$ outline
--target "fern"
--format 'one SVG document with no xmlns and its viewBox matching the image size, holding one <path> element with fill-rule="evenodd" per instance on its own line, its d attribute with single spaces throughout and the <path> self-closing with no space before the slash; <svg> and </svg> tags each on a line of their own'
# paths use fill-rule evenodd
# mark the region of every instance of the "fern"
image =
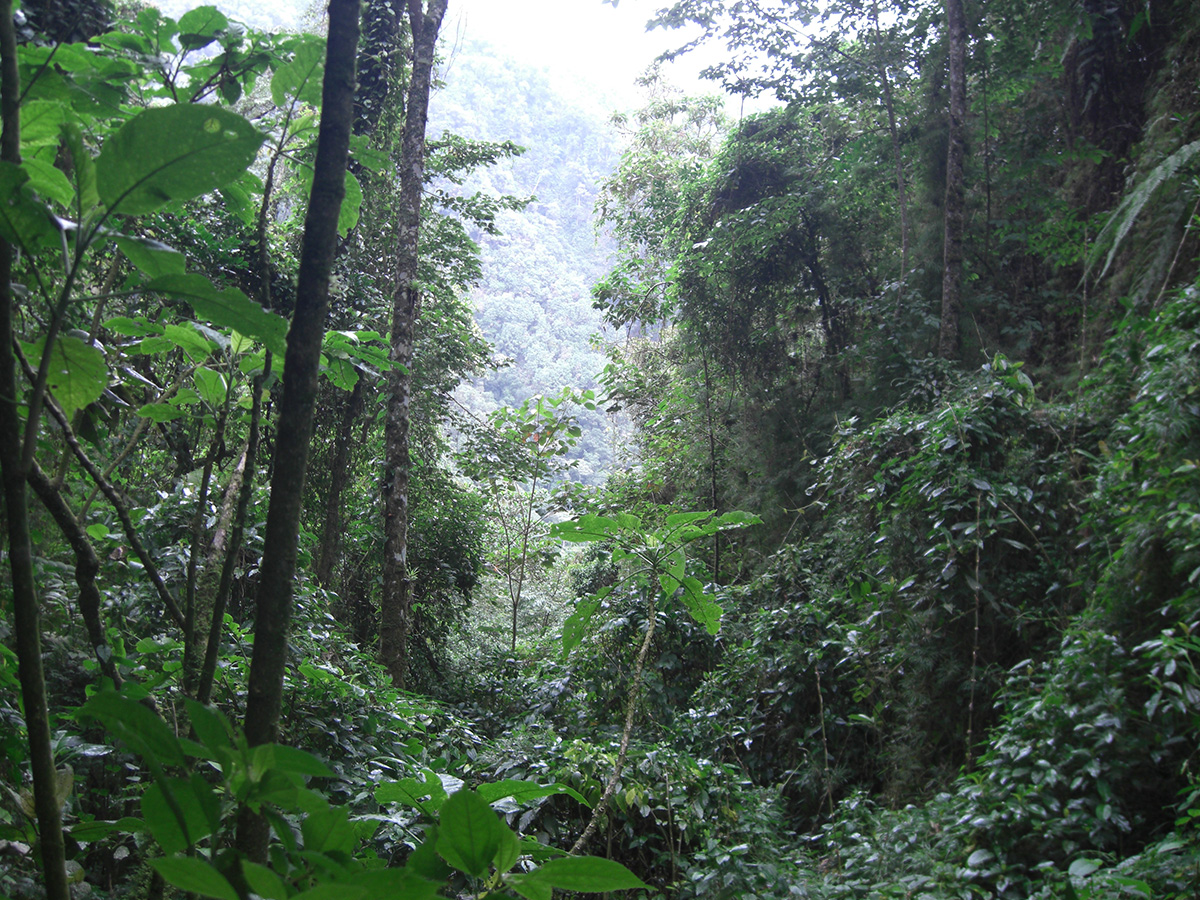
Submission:
<svg viewBox="0 0 1200 900">
<path fill-rule="evenodd" d="M 1103 268 L 1097 277 L 1102 279 L 1109 269 L 1122 243 L 1153 194 L 1163 183 L 1169 180 L 1200 151 L 1200 140 L 1184 145 L 1152 170 L 1142 183 L 1123 199 L 1101 231 L 1089 255 L 1086 272 L 1090 272 L 1107 246 L 1108 251 Z"/>
</svg>

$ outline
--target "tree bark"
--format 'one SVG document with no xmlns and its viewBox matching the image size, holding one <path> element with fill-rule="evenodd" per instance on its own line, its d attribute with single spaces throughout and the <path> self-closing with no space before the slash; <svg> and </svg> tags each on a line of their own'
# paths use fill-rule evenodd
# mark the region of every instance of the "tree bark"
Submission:
<svg viewBox="0 0 1200 900">
<path fill-rule="evenodd" d="M 30 757 L 43 872 L 48 900 L 69 900 L 64 844 L 41 649 L 39 607 L 34 577 L 25 485 L 28 467 L 24 460 L 14 348 L 14 298 L 12 290 L 12 247 L 0 238 L 0 471 L 3 483 L 12 585 L 16 648 Z M 20 84 L 11 0 L 0 0 L 0 160 L 18 165 L 20 161 L 19 110 Z M 37 416 L 31 408 L 26 430 L 36 429 Z"/>
<path fill-rule="evenodd" d="M 944 258 L 942 299 L 939 336 L 939 355 L 945 359 L 957 359 L 960 351 L 959 319 L 962 304 L 963 256 L 963 239 L 965 215 L 964 159 L 965 151 L 966 91 L 965 67 L 967 35 L 963 0 L 945 0 L 949 65 L 949 89 L 950 93 L 946 182 L 944 209 Z"/>
<path fill-rule="evenodd" d="M 341 550 L 342 514 L 341 505 L 342 495 L 349 480 L 351 449 L 353 427 L 362 413 L 365 393 L 365 376 L 360 375 L 343 406 L 340 426 L 334 437 L 334 447 L 330 467 L 329 483 L 321 542 L 317 560 L 316 577 L 319 584 L 328 589 L 332 586 L 333 569 Z"/>
<path fill-rule="evenodd" d="M 115 687 L 121 687 L 122 679 L 113 661 L 111 651 L 107 644 L 101 612 L 102 597 L 95 580 L 100 568 L 100 561 L 91 542 L 82 525 L 73 514 L 58 488 L 35 461 L 27 474 L 28 482 L 56 523 L 75 553 L 75 577 L 79 592 L 78 604 L 89 639 L 93 646 L 102 673 L 112 680 Z"/>
<path fill-rule="evenodd" d="M 302 243 L 295 311 L 288 335 L 265 542 L 255 620 L 255 641 L 249 676 L 245 729 L 251 747 L 277 739 L 291 612 L 302 496 L 312 429 L 320 353 L 329 303 L 329 281 L 337 240 L 337 221 L 343 197 L 353 110 L 356 52 L 359 33 L 359 0 L 330 0 L 328 37 L 320 123 L 312 189 Z M 239 819 L 237 846 L 249 859 L 262 863 L 266 857 L 270 830 L 265 820 L 244 808 Z"/>
<path fill-rule="evenodd" d="M 408 13 L 413 44 L 401 153 L 400 189 L 392 318 L 388 406 L 385 428 L 385 471 L 382 485 L 385 533 L 380 628 L 380 657 L 396 686 L 404 688 L 408 669 L 407 639 L 411 623 L 412 586 L 407 562 L 409 485 L 411 463 L 409 443 L 415 327 L 420 307 L 420 294 L 416 283 L 421 202 L 425 163 L 425 137 L 435 46 L 448 0 L 408 0 Z"/>
</svg>

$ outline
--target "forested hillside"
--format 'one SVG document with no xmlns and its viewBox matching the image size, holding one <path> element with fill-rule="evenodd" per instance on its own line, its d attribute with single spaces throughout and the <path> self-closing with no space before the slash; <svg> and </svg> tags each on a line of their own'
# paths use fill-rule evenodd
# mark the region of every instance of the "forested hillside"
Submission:
<svg viewBox="0 0 1200 900">
<path fill-rule="evenodd" d="M 5 495 L 0 620 L 0 896 L 303 900 L 460 897 L 541 900 L 581 893 L 640 898 L 1191 898 L 1200 894 L 1200 240 L 1200 12 L 1192 1 L 872 4 L 677 0 L 655 14 L 681 45 L 722 47 L 712 87 L 778 102 L 731 122 L 723 98 L 686 95 L 652 71 L 607 132 L 592 105 L 561 96 L 549 73 L 444 34 L 447 0 L 334 0 L 309 35 L 206 7 L 176 12 L 84 0 L 13 8 L 0 0 L 0 457 Z"/>
</svg>

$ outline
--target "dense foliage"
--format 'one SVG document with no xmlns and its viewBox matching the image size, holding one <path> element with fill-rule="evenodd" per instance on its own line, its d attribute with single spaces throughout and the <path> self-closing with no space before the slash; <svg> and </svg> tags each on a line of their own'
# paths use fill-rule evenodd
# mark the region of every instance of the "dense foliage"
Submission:
<svg viewBox="0 0 1200 900">
<path fill-rule="evenodd" d="M 277 739 L 251 746 L 244 732 L 271 474 L 277 465 L 280 381 L 316 150 L 324 40 L 246 28 L 209 6 L 179 16 L 90 5 L 65 25 L 65 3 L 30 12 L 2 57 L 20 63 L 20 158 L 0 161 L 0 238 L 14 247 L 10 300 L 16 367 L 5 440 L 28 459 L 29 521 L 48 709 L 30 707 L 17 543 L 12 543 L 0 597 L 0 896 L 43 896 L 42 861 L 61 851 L 76 897 L 492 896 L 548 900 L 557 891 L 623 891 L 627 897 L 1188 898 L 1200 889 L 1200 244 L 1200 18 L 1193 2 L 967 6 L 961 307 L 942 302 L 951 241 L 951 5 L 676 0 L 655 21 L 722 44 L 725 61 L 709 73 L 728 89 L 777 97 L 770 110 L 729 123 L 720 99 L 686 97 L 649 71 L 643 109 L 618 114 L 613 137 L 553 91 L 547 78 L 471 46 L 446 69 L 429 136 L 412 381 L 407 692 L 379 664 L 384 448 L 395 187 L 410 37 L 381 3 L 367 3 L 358 100 L 317 401 L 312 473 L 301 492 L 300 548 Z M 242 851 L 243 817 L 263 816 L 274 834 L 262 859 Z M 34 789 L 41 722 L 53 757 L 51 796 Z M 593 214 L 615 251 L 602 266 L 590 241 Z M 481 382 L 497 350 L 514 363 Z M 632 431 L 611 431 L 605 413 L 627 415 Z M 490 271 L 506 247 L 524 261 Z M 602 322 L 607 343 L 579 349 Z M 24 526 L 8 507 L 5 540 Z"/>
</svg>

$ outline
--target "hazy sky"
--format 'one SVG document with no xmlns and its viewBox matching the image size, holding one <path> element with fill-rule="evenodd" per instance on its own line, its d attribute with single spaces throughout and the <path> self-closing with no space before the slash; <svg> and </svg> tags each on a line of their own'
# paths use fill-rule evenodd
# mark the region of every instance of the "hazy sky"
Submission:
<svg viewBox="0 0 1200 900">
<path fill-rule="evenodd" d="M 673 48 L 686 40 L 684 33 L 659 29 L 647 33 L 645 25 L 656 9 L 666 4 L 661 0 L 621 0 L 617 8 L 600 0 L 450 0 L 443 35 L 451 42 L 459 31 L 497 46 L 524 63 L 545 68 L 563 80 L 596 84 L 611 94 L 629 99 L 635 96 L 633 81 L 662 51 Z M 690 92 L 719 92 L 718 86 L 697 83 L 697 73 L 704 63 L 698 58 L 687 58 L 667 65 L 671 79 Z"/>
</svg>

